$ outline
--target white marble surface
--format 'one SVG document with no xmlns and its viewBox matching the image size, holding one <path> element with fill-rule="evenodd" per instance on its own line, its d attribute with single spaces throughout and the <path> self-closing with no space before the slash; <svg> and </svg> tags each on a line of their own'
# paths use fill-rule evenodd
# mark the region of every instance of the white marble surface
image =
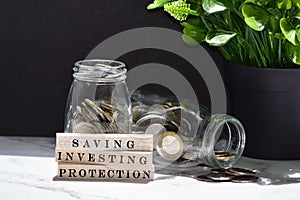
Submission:
<svg viewBox="0 0 300 200">
<path fill-rule="evenodd" d="M 77 199 L 85 199 L 83 200 L 95 199 L 99 200 L 104 199 L 110 200 L 125 199 L 135 200 L 156 199 L 196 199 L 207 198 L 211 199 L 250 200 L 266 199 L 279 200 L 300 200 L 300 161 L 266 161 L 253 159 L 243 158 L 239 165 L 245 167 L 259 170 L 261 175 L 265 178 L 263 182 L 246 184 L 226 183 L 212 183 L 200 182 L 192 178 L 181 176 L 155 174 L 155 180 L 146 184 L 125 183 L 103 182 L 59 181 L 53 181 L 53 178 L 56 174 L 56 163 L 54 159 L 54 154 L 55 138 L 32 138 L 10 137 L 0 137 L 0 200 L 12 200 L 16 199 L 20 200 L 51 199 L 62 199 L 66 200 Z"/>
</svg>

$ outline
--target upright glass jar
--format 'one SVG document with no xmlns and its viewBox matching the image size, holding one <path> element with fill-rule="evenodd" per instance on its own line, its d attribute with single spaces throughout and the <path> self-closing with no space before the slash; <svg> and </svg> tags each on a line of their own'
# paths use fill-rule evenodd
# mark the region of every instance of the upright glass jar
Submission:
<svg viewBox="0 0 300 200">
<path fill-rule="evenodd" d="M 66 108 L 65 125 L 64 132 L 81 133 L 131 133 L 132 118 L 131 115 L 131 104 L 128 89 L 125 81 L 126 77 L 126 71 L 125 64 L 119 61 L 105 60 L 83 60 L 75 63 L 74 71 L 73 75 L 74 79 L 70 89 Z"/>
<path fill-rule="evenodd" d="M 200 164 L 204 164 L 216 168 L 229 168 L 233 166 L 237 163 L 241 156 L 245 146 L 245 131 L 239 120 L 232 116 L 224 114 L 218 114 L 210 116 L 206 110 L 198 114 L 180 105 L 172 105 L 171 102 L 166 104 L 154 105 L 150 106 L 146 105 L 138 105 L 133 107 L 133 131 L 146 134 L 152 134 L 154 137 L 154 148 L 153 161 L 157 169 L 168 167 L 181 167 L 186 168 L 195 166 Z"/>
</svg>

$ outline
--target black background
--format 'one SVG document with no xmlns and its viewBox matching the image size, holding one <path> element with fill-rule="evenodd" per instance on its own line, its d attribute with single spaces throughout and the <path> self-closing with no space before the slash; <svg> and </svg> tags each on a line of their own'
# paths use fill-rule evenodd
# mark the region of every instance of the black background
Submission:
<svg viewBox="0 0 300 200">
<path fill-rule="evenodd" d="M 163 27 L 181 31 L 180 24 L 161 10 L 148 12 L 145 7 L 153 0 L 137 0 L 115 1 L 93 0 L 86 1 L 82 0 L 65 0 L 61 1 L 39 0 L 30 0 L 22 1 L 10 0 L 0 2 L 0 49 L 1 69 L 0 90 L 1 94 L 0 103 L 0 135 L 54 136 L 57 131 L 63 131 L 64 114 L 68 91 L 72 80 L 72 67 L 74 62 L 82 59 L 98 44 L 105 39 L 120 32 L 133 28 L 150 26 Z M 166 64 L 180 70 L 188 78 L 199 95 L 200 103 L 210 107 L 210 101 L 206 87 L 200 76 L 194 73 L 192 68 L 182 59 L 159 50 L 145 50 L 133 52 L 124 55 L 119 59 L 126 63 L 129 69 L 137 65 L 150 62 L 157 62 Z"/>
</svg>

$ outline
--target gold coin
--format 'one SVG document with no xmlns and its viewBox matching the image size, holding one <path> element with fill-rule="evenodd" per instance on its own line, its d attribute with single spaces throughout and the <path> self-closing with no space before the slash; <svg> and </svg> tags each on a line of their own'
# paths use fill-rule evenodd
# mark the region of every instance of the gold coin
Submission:
<svg viewBox="0 0 300 200">
<path fill-rule="evenodd" d="M 110 113 L 111 114 L 112 114 L 118 110 L 113 106 L 104 102 L 100 102 L 100 108 L 105 111 Z"/>
<path fill-rule="evenodd" d="M 193 150 L 184 152 L 184 155 L 183 153 L 182 158 L 189 160 L 195 161 L 196 159 L 197 161 L 198 156 L 198 152 L 196 151 L 191 151 Z"/>
<path fill-rule="evenodd" d="M 215 151 L 215 156 L 218 161 L 223 161 L 225 162 L 235 158 L 236 156 L 236 154 L 228 152 L 218 152 L 216 153 Z"/>
<path fill-rule="evenodd" d="M 84 102 L 87 105 L 91 108 L 94 110 L 93 111 L 99 115 L 99 120 L 102 122 L 111 122 L 111 119 L 107 116 L 106 115 L 104 111 L 100 108 L 92 101 L 88 99 L 85 99 Z"/>
<path fill-rule="evenodd" d="M 163 133 L 158 136 L 156 147 L 158 153 L 163 159 L 174 161 L 181 157 L 183 153 L 183 143 L 181 138 L 174 132 L 172 132 L 168 131 L 168 132 Z"/>
</svg>

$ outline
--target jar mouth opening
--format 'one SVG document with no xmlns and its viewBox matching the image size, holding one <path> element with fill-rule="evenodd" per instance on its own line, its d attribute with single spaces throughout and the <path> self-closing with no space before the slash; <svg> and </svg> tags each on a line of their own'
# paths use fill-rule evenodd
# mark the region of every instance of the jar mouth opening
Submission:
<svg viewBox="0 0 300 200">
<path fill-rule="evenodd" d="M 227 115 L 213 115 L 211 121 L 211 123 L 208 128 L 210 132 L 206 132 L 206 136 L 204 139 L 204 148 L 206 152 L 206 158 L 207 162 L 211 165 L 216 166 L 223 168 L 229 168 L 236 164 L 239 160 L 243 152 L 245 145 L 245 131 L 241 123 L 235 118 L 231 116 Z"/>
<path fill-rule="evenodd" d="M 123 62 L 112 60 L 96 59 L 92 59 L 90 60 L 83 60 L 77 61 L 74 65 L 75 67 L 73 68 L 74 72 L 73 77 L 74 75 L 74 78 L 79 80 L 91 82 L 114 82 L 121 81 L 125 80 L 127 71 Z"/>
<path fill-rule="evenodd" d="M 79 68 L 85 68 L 87 69 L 92 67 L 95 68 L 101 68 L 106 67 L 118 69 L 121 69 L 125 67 L 125 64 L 122 62 L 113 60 L 95 59 L 91 59 L 89 60 L 82 60 L 75 62 L 75 64 L 74 65 Z"/>
</svg>

